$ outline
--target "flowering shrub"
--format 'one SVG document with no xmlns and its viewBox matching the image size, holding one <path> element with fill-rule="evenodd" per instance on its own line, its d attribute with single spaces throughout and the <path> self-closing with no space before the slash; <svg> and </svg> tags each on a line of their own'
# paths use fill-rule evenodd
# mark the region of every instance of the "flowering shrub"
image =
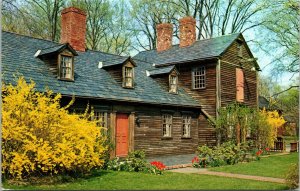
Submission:
<svg viewBox="0 0 300 191">
<path fill-rule="evenodd" d="M 126 171 L 130 172 L 134 171 L 136 172 L 145 171 L 149 168 L 146 160 L 145 159 L 145 155 L 143 151 L 136 150 L 138 151 L 130 152 L 128 155 L 125 159 L 121 160 L 119 159 L 121 158 L 117 157 L 108 162 L 108 168 L 109 170 L 122 171 Z"/>
<path fill-rule="evenodd" d="M 263 152 L 260 148 L 257 152 L 256 150 L 255 156 L 256 154 L 256 160 L 260 160 L 260 157 Z"/>
<path fill-rule="evenodd" d="M 7 85 L 2 86 L 3 97 L 2 116 L 2 172 L 6 178 L 20 179 L 31 176 L 38 175 L 69 174 L 89 172 L 92 168 L 103 166 L 103 161 L 102 156 L 106 149 L 103 143 L 105 140 L 97 126 L 95 121 L 89 121 L 86 117 L 68 113 L 67 109 L 72 103 L 62 109 L 60 106 L 61 95 L 55 95 L 49 90 L 44 93 L 34 92 L 34 82 L 28 83 L 21 77 L 17 82 L 17 86 Z"/>
<path fill-rule="evenodd" d="M 196 156 L 192 159 L 192 163 L 193 167 L 198 168 L 200 168 L 199 159 L 199 158 L 200 157 Z"/>
<path fill-rule="evenodd" d="M 167 167 L 161 162 L 159 161 L 152 161 L 154 162 L 150 162 L 151 167 L 150 168 L 150 172 L 154 174 L 162 174 L 163 170 Z"/>
</svg>

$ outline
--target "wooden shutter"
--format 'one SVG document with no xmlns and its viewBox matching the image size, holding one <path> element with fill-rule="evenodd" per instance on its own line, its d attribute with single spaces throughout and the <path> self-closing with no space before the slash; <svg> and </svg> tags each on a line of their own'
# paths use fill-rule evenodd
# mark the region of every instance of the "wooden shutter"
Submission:
<svg viewBox="0 0 300 191">
<path fill-rule="evenodd" d="M 242 69 L 240 68 L 236 68 L 236 101 L 241 102 L 245 101 L 244 100 L 244 73 Z"/>
</svg>

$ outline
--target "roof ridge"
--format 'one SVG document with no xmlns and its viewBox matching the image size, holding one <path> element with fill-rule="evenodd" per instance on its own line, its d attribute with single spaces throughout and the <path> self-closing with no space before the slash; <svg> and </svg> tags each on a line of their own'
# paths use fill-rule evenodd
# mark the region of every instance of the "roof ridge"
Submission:
<svg viewBox="0 0 300 191">
<path fill-rule="evenodd" d="M 63 45 L 61 43 L 46 39 L 36 37 L 28 36 L 30 35 L 21 34 L 14 32 L 2 30 L 2 32 L 7 33 L 8 33 L 24 37 L 29 38 L 36 39 L 37 40 L 41 40 L 49 42 L 55 43 L 59 45 Z"/>
<path fill-rule="evenodd" d="M 97 52 L 105 54 L 110 55 L 121 57 L 125 57 L 127 56 L 123 56 L 111 53 L 105 52 L 99 50 L 95 50 L 87 49 L 86 50 L 94 52 Z M 128 55 L 127 57 L 129 57 Z"/>
<path fill-rule="evenodd" d="M 240 32 L 236 33 L 234 33 L 218 36 L 213 37 L 209 38 L 201 39 L 195 41 L 195 43 L 198 42 L 205 41 L 209 40 L 223 37 L 227 36 L 238 35 L 243 34 Z M 140 51 L 137 55 L 142 52 L 148 52 L 157 50 L 157 48 L 149 50 L 146 50 Z M 172 47 L 179 46 L 179 42 L 178 44 L 173 44 Z M 191 45 L 192 46 L 194 43 Z"/>
</svg>

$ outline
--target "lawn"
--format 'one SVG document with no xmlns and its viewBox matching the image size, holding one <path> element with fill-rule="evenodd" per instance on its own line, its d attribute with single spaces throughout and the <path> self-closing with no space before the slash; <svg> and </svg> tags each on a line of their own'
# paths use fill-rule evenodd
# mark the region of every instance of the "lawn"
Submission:
<svg viewBox="0 0 300 191">
<path fill-rule="evenodd" d="M 272 177 L 281 178 L 285 178 L 285 176 L 288 171 L 289 167 L 291 163 L 298 163 L 298 153 L 293 153 L 291 154 L 279 156 L 270 156 L 266 158 L 261 158 L 261 160 L 259 161 L 255 161 L 248 163 L 241 163 L 234 165 L 211 168 L 210 169 L 210 170 L 215 171 L 227 172 L 241 174 L 254 175 Z"/>
<path fill-rule="evenodd" d="M 70 190 L 74 189 L 79 190 L 113 190 L 117 189 L 138 190 L 151 190 L 155 189 L 158 190 L 169 189 L 173 190 L 202 189 L 218 189 L 243 190 L 247 189 L 262 190 L 262 189 L 269 190 L 283 190 L 288 188 L 284 184 L 280 184 L 247 180 L 204 175 L 192 174 L 186 174 L 166 172 L 162 175 L 154 175 L 142 173 L 128 172 L 100 171 L 101 172 L 89 178 L 77 180 L 76 182 L 71 183 L 59 184 L 50 186 L 46 185 L 36 186 L 10 186 L 4 183 L 4 188 L 17 189 L 22 189 L 26 190 L 31 189 L 36 189 L 40 190 L 45 189 L 52 190 L 57 189 Z"/>
</svg>

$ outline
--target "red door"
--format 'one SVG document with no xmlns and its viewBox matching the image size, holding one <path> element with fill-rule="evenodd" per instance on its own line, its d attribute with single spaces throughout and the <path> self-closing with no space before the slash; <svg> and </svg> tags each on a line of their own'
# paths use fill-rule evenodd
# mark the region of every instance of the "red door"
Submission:
<svg viewBox="0 0 300 191">
<path fill-rule="evenodd" d="M 124 114 L 117 114 L 116 132 L 116 156 L 127 156 L 128 152 L 128 115 Z"/>
</svg>

